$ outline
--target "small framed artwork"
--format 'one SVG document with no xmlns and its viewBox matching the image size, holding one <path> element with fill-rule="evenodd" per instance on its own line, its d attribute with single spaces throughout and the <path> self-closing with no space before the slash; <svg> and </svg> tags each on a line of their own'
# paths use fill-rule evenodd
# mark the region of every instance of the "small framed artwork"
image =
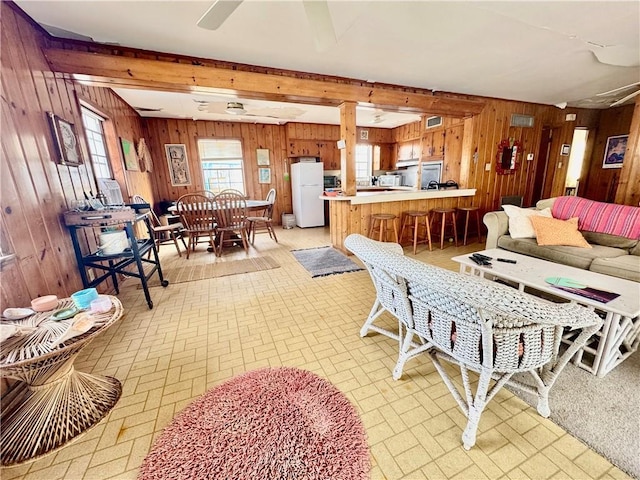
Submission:
<svg viewBox="0 0 640 480">
<path fill-rule="evenodd" d="M 165 149 L 172 186 L 186 186 L 191 185 L 191 180 L 187 156 L 186 153 L 186 146 L 183 144 L 165 144 Z"/>
<path fill-rule="evenodd" d="M 258 169 L 259 177 L 259 183 L 264 184 L 270 184 L 271 182 L 271 169 L 269 168 L 260 168 Z"/>
<path fill-rule="evenodd" d="M 137 154 L 134 147 L 133 142 L 130 141 L 121 137 L 120 140 L 124 161 L 125 166 L 126 170 L 135 171 L 139 171 L 140 167 Z"/>
<path fill-rule="evenodd" d="M 257 154 L 257 165 L 262 166 L 269 166 L 270 164 L 269 151 L 268 149 L 258 149 L 256 150 Z"/>
<path fill-rule="evenodd" d="M 58 163 L 69 166 L 78 166 L 82 164 L 82 159 L 77 135 L 75 127 L 73 123 L 68 122 L 60 117 L 49 111 L 47 115 L 49 119 L 51 129 L 58 155 Z"/>
<path fill-rule="evenodd" d="M 605 151 L 602 168 L 606 169 L 611 168 L 622 168 L 625 152 L 627 147 L 628 135 L 620 135 L 608 137 L 605 147 Z"/>
<path fill-rule="evenodd" d="M 563 156 L 567 156 L 570 154 L 570 150 L 571 146 L 570 144 L 562 144 L 561 149 L 560 155 Z"/>
</svg>

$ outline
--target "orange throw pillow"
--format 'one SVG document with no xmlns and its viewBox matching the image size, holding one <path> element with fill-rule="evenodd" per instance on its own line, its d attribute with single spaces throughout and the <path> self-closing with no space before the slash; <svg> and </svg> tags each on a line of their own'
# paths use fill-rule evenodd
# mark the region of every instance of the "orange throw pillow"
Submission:
<svg viewBox="0 0 640 480">
<path fill-rule="evenodd" d="M 578 230 L 578 218 L 576 217 L 565 221 L 553 218 L 548 218 L 540 216 L 530 217 L 530 219 L 536 234 L 538 245 L 545 246 L 572 246 L 586 248 L 592 248 L 590 244 L 585 240 L 583 236 Z"/>
</svg>

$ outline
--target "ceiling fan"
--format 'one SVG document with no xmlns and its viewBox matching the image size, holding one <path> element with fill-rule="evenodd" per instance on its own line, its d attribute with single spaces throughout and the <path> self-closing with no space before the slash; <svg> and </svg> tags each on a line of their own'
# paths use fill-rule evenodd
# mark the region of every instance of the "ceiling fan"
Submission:
<svg viewBox="0 0 640 480">
<path fill-rule="evenodd" d="M 317 52 L 323 52 L 334 46 L 337 42 L 332 20 L 326 0 L 302 0 L 306 15 L 308 21 L 312 30 Z M 197 25 L 202 28 L 212 30 L 217 30 L 240 5 L 244 0 L 215 0 L 198 21 Z"/>
<path fill-rule="evenodd" d="M 609 107 L 614 107 L 623 104 L 632 98 L 640 94 L 640 88 L 637 88 L 635 91 L 613 102 Z M 605 92 L 597 94 L 597 96 L 608 96 L 618 92 L 627 90 L 633 87 L 639 86 L 640 82 L 634 82 L 634 83 L 621 87 Z"/>
<path fill-rule="evenodd" d="M 298 107 L 285 106 L 287 107 L 272 107 L 254 108 L 248 111 L 243 103 L 235 101 L 229 102 L 212 102 L 204 100 L 193 99 L 198 105 L 198 111 L 219 114 L 227 114 L 235 116 L 245 116 L 281 119 L 295 119 L 306 112 Z"/>
</svg>

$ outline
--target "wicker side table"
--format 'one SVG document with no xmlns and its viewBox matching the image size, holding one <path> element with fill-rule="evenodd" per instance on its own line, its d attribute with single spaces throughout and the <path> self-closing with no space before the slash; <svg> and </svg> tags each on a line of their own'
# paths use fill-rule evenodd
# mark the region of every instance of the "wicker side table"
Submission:
<svg viewBox="0 0 640 480">
<path fill-rule="evenodd" d="M 19 380 L 18 384 L 3 396 L 0 420 L 0 454 L 2 466 L 14 465 L 33 460 L 57 450 L 98 424 L 119 400 L 123 389 L 116 378 L 93 375 L 76 371 L 72 363 L 80 351 L 94 338 L 119 320 L 123 314 L 122 305 L 116 297 L 110 296 L 112 307 L 107 313 L 92 314 L 95 323 L 89 331 L 57 345 L 54 341 L 66 331 L 73 322 L 73 318 L 56 322 L 50 319 L 52 312 L 37 313 L 22 320 L 11 322 L 28 333 L 10 338 L 3 342 L 0 352 L 0 376 Z M 70 307 L 74 304 L 69 298 L 58 302 L 57 309 Z"/>
</svg>

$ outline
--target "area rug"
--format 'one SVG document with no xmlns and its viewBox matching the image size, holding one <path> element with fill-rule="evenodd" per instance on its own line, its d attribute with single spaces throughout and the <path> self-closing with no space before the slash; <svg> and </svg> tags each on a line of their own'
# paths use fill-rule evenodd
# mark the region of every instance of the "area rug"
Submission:
<svg viewBox="0 0 640 480">
<path fill-rule="evenodd" d="M 185 408 L 164 430 L 142 463 L 138 476 L 138 480 L 192 479 L 275 480 L 363 480 L 368 478 L 370 467 L 369 453 L 364 428 L 354 408 L 343 394 L 329 382 L 308 371 L 286 367 L 254 370 L 236 377 L 210 390 Z"/>
<path fill-rule="evenodd" d="M 349 272 L 364 270 L 341 252 L 329 246 L 321 247 L 308 249 L 292 250 L 291 252 L 298 261 L 305 269 L 311 273 L 312 278 Z"/>
<path fill-rule="evenodd" d="M 182 266 L 163 269 L 163 277 L 168 280 L 170 284 L 181 283 L 217 277 L 240 274 L 279 268 L 280 266 L 274 259 L 268 256 L 264 256 L 237 260 L 195 265 L 187 263 L 186 259 Z M 158 276 L 154 274 L 148 283 L 149 287 L 160 286 L 160 282 Z M 142 288 L 141 284 L 138 284 L 138 289 Z"/>
<path fill-rule="evenodd" d="M 569 433 L 606 458 L 619 468 L 635 478 L 640 478 L 640 384 L 640 352 L 635 352 L 605 376 L 599 378 L 572 364 L 568 364 L 558 378 L 550 393 L 549 399 L 551 411 L 550 419 Z M 510 390 L 535 408 L 537 402 L 534 397 L 515 389 Z"/>
</svg>

